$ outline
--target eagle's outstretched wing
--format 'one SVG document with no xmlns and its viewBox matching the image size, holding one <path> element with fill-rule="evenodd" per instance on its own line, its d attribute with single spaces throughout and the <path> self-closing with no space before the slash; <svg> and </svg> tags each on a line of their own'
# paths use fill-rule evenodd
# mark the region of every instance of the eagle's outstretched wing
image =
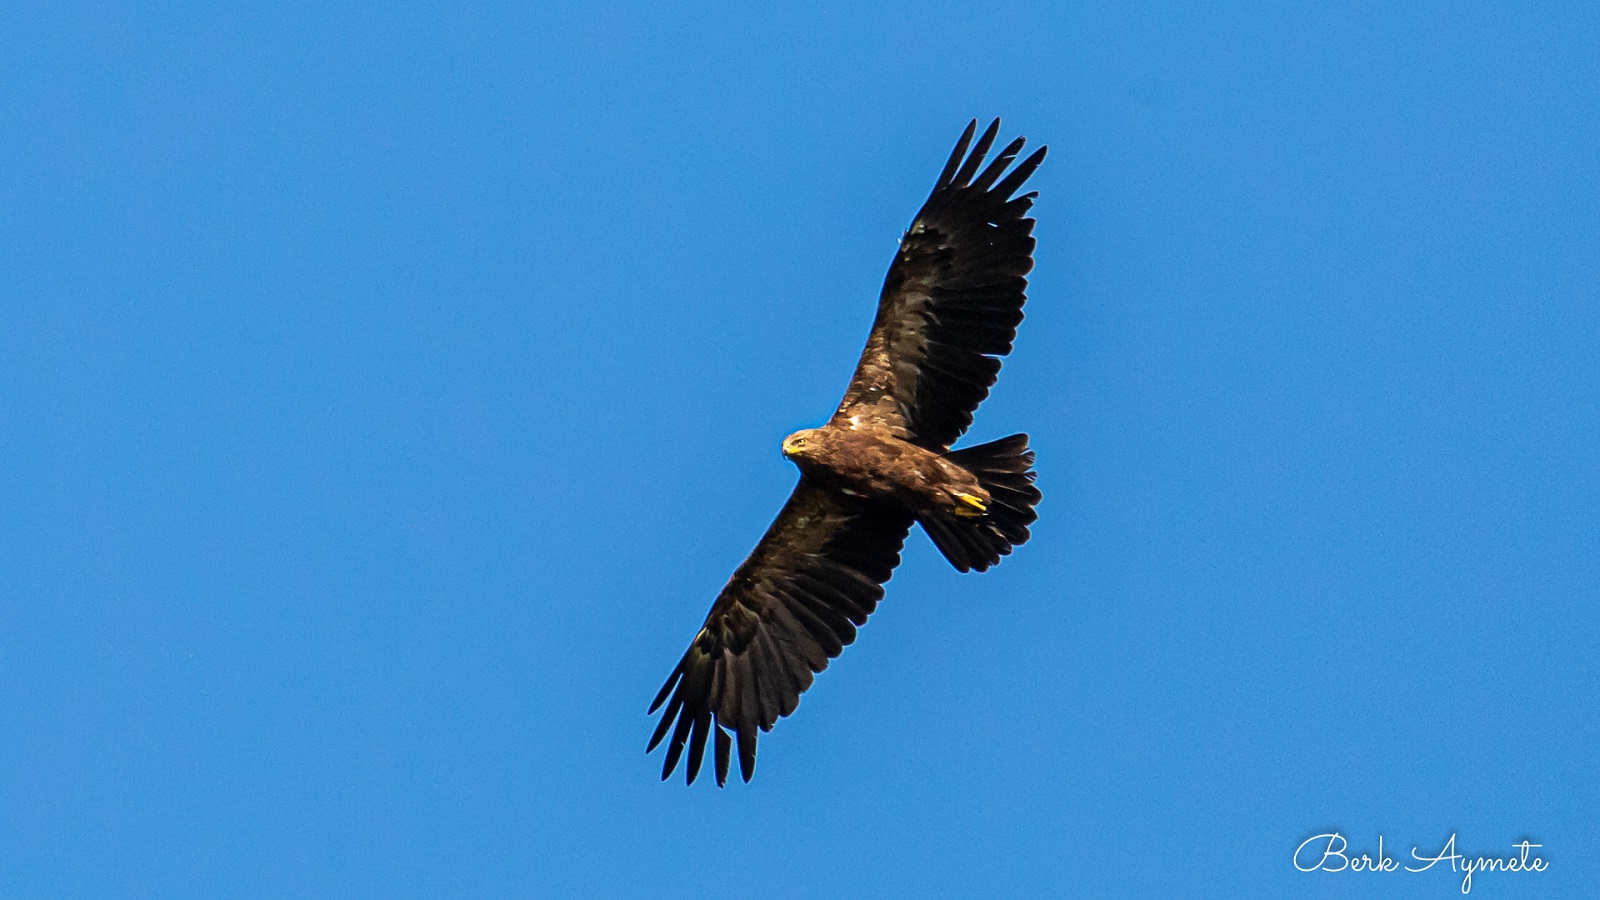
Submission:
<svg viewBox="0 0 1600 900">
<path fill-rule="evenodd" d="M 758 545 L 721 592 L 700 631 L 650 707 L 651 714 L 667 702 L 665 713 L 648 746 L 651 751 L 671 732 L 662 778 L 669 777 L 688 746 L 687 781 L 693 783 L 701 766 L 708 737 L 715 736 L 715 768 L 718 785 L 726 783 L 733 735 L 737 738 L 741 773 L 746 782 L 753 774 L 758 729 L 768 731 L 778 718 L 792 713 L 816 674 L 855 639 L 856 630 L 874 609 L 896 564 L 913 519 L 908 511 L 828 490 L 804 478 Z"/>
<path fill-rule="evenodd" d="M 854 376 L 833 420 L 856 418 L 887 427 L 896 435 L 936 451 L 948 448 L 972 423 L 972 414 L 996 380 L 1002 356 L 1010 352 L 1025 301 L 1026 277 L 1033 267 L 1033 220 L 1026 217 L 1036 193 L 1012 197 L 1041 163 L 1047 150 L 1042 147 L 1006 173 L 1026 142 L 1020 137 L 1004 148 L 989 166 L 978 172 L 999 130 L 997 118 L 966 154 L 978 123 L 971 123 L 956 146 L 933 191 L 907 231 L 883 286 L 877 315 Z"/>
</svg>

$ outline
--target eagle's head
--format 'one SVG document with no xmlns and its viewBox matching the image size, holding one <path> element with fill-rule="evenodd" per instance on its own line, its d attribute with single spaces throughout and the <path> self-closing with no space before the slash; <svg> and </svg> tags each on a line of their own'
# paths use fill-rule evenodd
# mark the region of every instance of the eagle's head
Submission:
<svg viewBox="0 0 1600 900">
<path fill-rule="evenodd" d="M 782 447 L 782 452 L 786 459 L 797 462 L 812 459 L 820 447 L 821 442 L 818 429 L 806 429 L 794 433 L 783 440 Z"/>
</svg>

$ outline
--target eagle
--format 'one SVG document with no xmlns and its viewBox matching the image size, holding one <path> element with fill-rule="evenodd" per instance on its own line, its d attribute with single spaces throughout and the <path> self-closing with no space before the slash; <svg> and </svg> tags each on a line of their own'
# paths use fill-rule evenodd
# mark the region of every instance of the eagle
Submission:
<svg viewBox="0 0 1600 900">
<path fill-rule="evenodd" d="M 736 570 L 647 712 L 666 708 L 647 746 L 649 754 L 669 735 L 661 780 L 669 779 L 687 747 L 686 781 L 692 785 L 701 769 L 708 740 L 714 739 L 716 782 L 725 787 L 735 741 L 743 781 L 753 776 L 758 734 L 793 712 L 816 675 L 851 642 L 883 596 L 913 523 L 919 523 L 945 558 L 960 572 L 984 571 L 1028 539 L 1040 497 L 1026 433 L 952 451 L 993 385 L 1020 323 L 1035 242 L 1028 213 L 1038 192 L 1016 194 L 1045 158 L 1043 146 L 1012 168 L 1026 141 L 1017 137 L 984 167 L 1000 127 L 998 118 L 973 142 L 978 120 L 967 125 L 927 200 L 905 232 L 882 289 L 873 326 L 842 402 L 824 426 L 798 431 L 782 441 L 782 453 L 801 471 L 798 486 L 752 553 Z"/>
</svg>

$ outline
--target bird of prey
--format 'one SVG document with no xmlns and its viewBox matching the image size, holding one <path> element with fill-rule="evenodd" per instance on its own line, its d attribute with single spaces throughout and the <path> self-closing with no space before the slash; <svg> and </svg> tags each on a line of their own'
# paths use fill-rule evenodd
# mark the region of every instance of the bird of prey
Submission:
<svg viewBox="0 0 1600 900">
<path fill-rule="evenodd" d="M 843 400 L 825 426 L 796 432 L 782 441 L 782 453 L 800 468 L 799 484 L 763 538 L 722 590 L 697 634 L 649 708 L 651 714 L 667 704 L 646 751 L 652 751 L 670 734 L 661 777 L 669 778 L 687 746 L 686 780 L 692 784 L 702 765 L 708 739 L 714 738 L 716 783 L 725 786 L 735 740 L 743 780 L 751 780 L 758 734 L 795 710 L 801 694 L 855 636 L 879 601 L 912 525 L 919 522 L 946 559 L 960 572 L 984 571 L 1026 540 L 1040 499 L 1026 433 L 955 451 L 949 448 L 972 423 L 974 411 L 993 386 L 1021 319 L 1035 242 L 1028 212 L 1037 192 L 1014 196 L 1045 158 L 1043 146 L 1012 168 L 1026 141 L 1018 137 L 984 168 L 999 129 L 998 118 L 973 142 L 976 120 L 962 134 L 929 197 L 905 233 L 882 288 L 875 320 Z"/>
</svg>

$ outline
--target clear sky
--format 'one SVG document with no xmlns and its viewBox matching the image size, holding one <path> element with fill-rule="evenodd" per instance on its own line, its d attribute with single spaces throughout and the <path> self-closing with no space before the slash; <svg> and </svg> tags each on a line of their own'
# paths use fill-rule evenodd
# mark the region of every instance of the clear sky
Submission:
<svg viewBox="0 0 1600 900">
<path fill-rule="evenodd" d="M 1458 897 L 1460 874 L 1296 872 L 1295 846 L 1326 831 L 1410 863 L 1410 849 L 1510 856 L 1515 841 L 1543 843 L 1548 871 L 1477 875 L 1472 897 L 1580 897 L 1600 879 L 1600 666 L 1600 9 L 1593 4 L 524 4 L 20 4 L 0 10 L 0 892 L 8 896 L 743 896 Z M 660 783 L 644 708 L 796 480 L 778 441 L 826 418 L 844 388 L 894 248 L 967 120 L 994 116 L 1052 152 L 1037 176 L 1037 264 L 1017 345 L 967 441 L 1031 432 L 1045 497 L 1033 540 L 989 574 L 958 576 L 917 531 L 877 616 L 768 737 L 753 784 Z"/>
</svg>

